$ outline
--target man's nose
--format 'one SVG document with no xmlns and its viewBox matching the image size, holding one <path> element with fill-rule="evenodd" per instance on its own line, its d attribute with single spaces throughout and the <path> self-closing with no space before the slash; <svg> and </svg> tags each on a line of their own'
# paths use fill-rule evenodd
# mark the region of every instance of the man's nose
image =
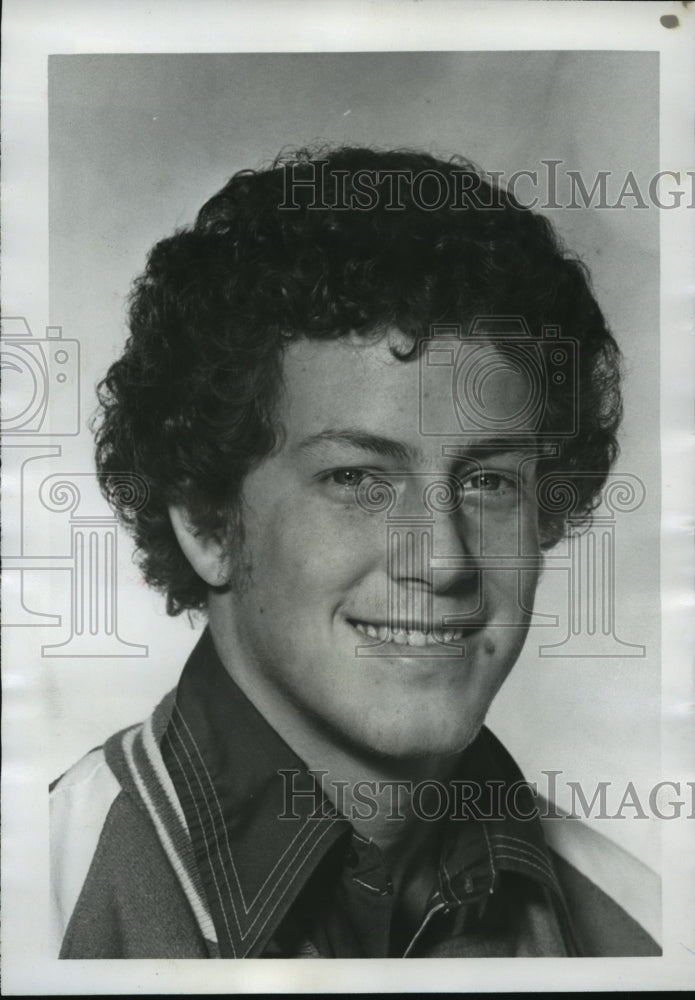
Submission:
<svg viewBox="0 0 695 1000">
<path fill-rule="evenodd" d="M 463 503 L 453 511 L 435 513 L 432 526 L 432 544 L 431 569 L 433 590 L 437 593 L 451 593 L 461 588 L 470 589 L 472 583 L 478 579 L 479 565 L 478 558 L 480 551 L 480 525 Z"/>
<path fill-rule="evenodd" d="M 409 504 L 398 507 L 398 516 L 390 518 L 388 545 L 388 559 L 391 578 L 402 583 L 423 584 L 429 590 L 445 593 L 463 585 L 467 587 L 477 578 L 478 568 L 477 557 L 480 551 L 480 523 L 464 506 L 462 499 L 451 490 L 434 481 L 424 499 L 411 496 Z"/>
</svg>

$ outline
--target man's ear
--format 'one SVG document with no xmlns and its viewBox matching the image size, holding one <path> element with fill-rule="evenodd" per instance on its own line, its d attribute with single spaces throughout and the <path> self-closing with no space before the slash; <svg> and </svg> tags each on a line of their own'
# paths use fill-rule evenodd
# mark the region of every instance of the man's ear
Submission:
<svg viewBox="0 0 695 1000">
<path fill-rule="evenodd" d="M 197 574 L 211 587 L 225 586 L 229 579 L 229 559 L 228 548 L 221 536 L 217 534 L 210 536 L 197 532 L 185 508 L 171 505 L 168 509 L 173 529 L 183 553 Z"/>
</svg>

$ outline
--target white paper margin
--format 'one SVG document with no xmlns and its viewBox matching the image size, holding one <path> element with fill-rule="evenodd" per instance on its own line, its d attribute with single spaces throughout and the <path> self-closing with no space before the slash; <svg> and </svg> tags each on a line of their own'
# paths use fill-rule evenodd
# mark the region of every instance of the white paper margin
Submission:
<svg viewBox="0 0 695 1000">
<path fill-rule="evenodd" d="M 681 3 L 463 2 L 456 0 L 369 2 L 182 2 L 6 0 L 3 13 L 2 123 L 3 315 L 25 315 L 40 329 L 48 313 L 48 190 L 46 62 L 49 53 L 252 51 L 617 49 L 661 52 L 661 167 L 693 170 L 694 12 Z M 59 961 L 46 958 L 44 915 L 47 910 L 47 807 L 45 789 L 31 780 L 32 773 L 44 773 L 35 738 L 43 715 L 40 667 L 22 662 L 21 637 L 14 636 L 4 670 L 3 751 L 3 992 L 26 995 L 174 993 L 428 991 L 686 988 L 695 981 L 695 935 L 693 823 L 664 823 L 664 953 L 662 958 L 505 960 L 261 961 L 230 963 L 187 961 Z M 693 289 L 692 262 L 695 258 L 693 212 L 682 209 L 661 214 L 662 428 L 663 497 L 662 534 L 664 773 L 692 781 L 692 559 L 688 520 L 692 511 Z M 667 13 L 679 17 L 680 28 L 666 30 L 658 20 Z"/>
</svg>

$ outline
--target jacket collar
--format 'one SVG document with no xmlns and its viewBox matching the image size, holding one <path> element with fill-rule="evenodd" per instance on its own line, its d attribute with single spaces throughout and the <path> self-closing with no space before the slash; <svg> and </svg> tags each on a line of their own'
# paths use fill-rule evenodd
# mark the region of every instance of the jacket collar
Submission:
<svg viewBox="0 0 695 1000">
<path fill-rule="evenodd" d="M 162 753 L 182 805 L 216 929 L 222 958 L 259 954 L 323 856 L 338 839 L 350 836 L 350 826 L 317 790 L 303 763 L 274 731 L 229 676 L 221 664 L 207 629 L 189 658 L 180 681 L 167 730 L 161 744 Z M 286 808 L 284 770 L 296 772 L 295 787 L 307 794 L 294 794 L 291 810 Z"/>
</svg>

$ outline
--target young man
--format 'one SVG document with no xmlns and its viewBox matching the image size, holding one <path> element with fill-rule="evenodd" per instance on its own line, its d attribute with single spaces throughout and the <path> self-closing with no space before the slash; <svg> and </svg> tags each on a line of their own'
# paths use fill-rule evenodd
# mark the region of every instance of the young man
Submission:
<svg viewBox="0 0 695 1000">
<path fill-rule="evenodd" d="M 208 625 L 176 687 L 145 723 L 118 734 L 64 775 L 52 790 L 56 946 L 62 957 L 262 957 L 509 956 L 654 953 L 655 945 L 628 916 L 546 848 L 529 790 L 507 752 L 482 724 L 493 698 L 517 659 L 526 637 L 543 552 L 592 509 L 614 456 L 620 412 L 618 350 L 593 297 L 582 265 L 562 251 L 547 221 L 523 208 L 462 161 L 445 162 L 420 153 L 341 149 L 318 155 L 302 153 L 265 171 L 239 173 L 203 207 L 194 225 L 157 244 L 132 293 L 129 342 L 100 387 L 97 461 L 106 495 L 113 501 L 124 469 L 140 478 L 148 498 L 141 507 L 119 511 L 134 535 L 145 579 L 165 594 L 169 613 L 204 610 Z M 571 510 L 544 503 L 550 485 L 571 482 Z"/>
</svg>

